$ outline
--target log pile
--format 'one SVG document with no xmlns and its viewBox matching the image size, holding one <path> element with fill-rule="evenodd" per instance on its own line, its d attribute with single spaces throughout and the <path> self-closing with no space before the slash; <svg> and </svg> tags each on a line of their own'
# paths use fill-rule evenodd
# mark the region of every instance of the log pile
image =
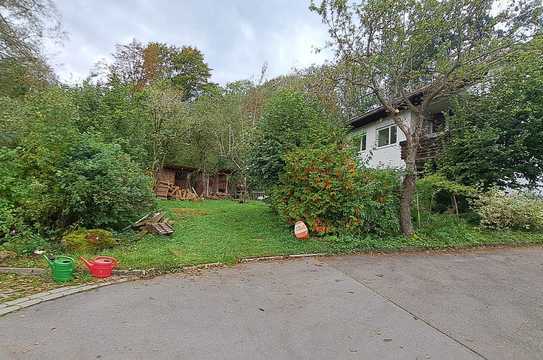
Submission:
<svg viewBox="0 0 543 360">
<path fill-rule="evenodd" d="M 172 184 L 170 184 L 166 182 L 160 181 L 156 184 L 155 188 L 155 192 L 156 196 L 163 199 L 167 199 L 168 197 L 171 185 Z"/>
<path fill-rule="evenodd" d="M 161 235 L 171 235 L 174 231 L 174 230 L 170 222 L 165 216 L 162 212 L 157 212 L 155 213 L 150 213 L 145 216 L 133 224 L 132 225 L 133 228 L 138 230 Z"/>
<path fill-rule="evenodd" d="M 216 200 L 220 200 L 230 198 L 231 196 L 230 194 L 219 192 L 215 193 L 213 193 L 206 196 L 206 199 Z"/>
<path fill-rule="evenodd" d="M 155 187 L 155 193 L 157 197 L 164 199 L 190 200 L 198 200 L 199 198 L 194 188 L 188 189 L 180 187 L 174 184 L 169 183 L 164 181 L 159 181 Z"/>
</svg>

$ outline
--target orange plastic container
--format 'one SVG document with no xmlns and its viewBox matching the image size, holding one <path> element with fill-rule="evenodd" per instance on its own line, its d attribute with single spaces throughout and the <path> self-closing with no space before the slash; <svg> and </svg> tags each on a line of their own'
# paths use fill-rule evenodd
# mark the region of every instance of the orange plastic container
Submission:
<svg viewBox="0 0 543 360">
<path fill-rule="evenodd" d="M 295 223 L 294 228 L 294 233 L 297 239 L 304 240 L 309 238 L 309 232 L 307 227 L 304 222 L 300 221 L 299 221 Z"/>
</svg>

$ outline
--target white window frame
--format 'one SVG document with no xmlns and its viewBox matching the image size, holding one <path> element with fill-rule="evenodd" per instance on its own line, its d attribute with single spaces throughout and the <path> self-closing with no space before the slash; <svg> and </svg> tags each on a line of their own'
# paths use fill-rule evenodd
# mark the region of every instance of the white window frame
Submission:
<svg viewBox="0 0 543 360">
<path fill-rule="evenodd" d="M 376 129 L 376 137 L 375 141 L 376 145 L 376 148 L 383 148 L 385 147 L 394 145 L 398 143 L 398 128 L 396 124 L 389 124 L 391 125 L 384 126 Z M 388 133 L 388 143 L 384 145 L 379 146 L 379 132 L 386 129 L 389 129 Z M 396 134 L 396 138 L 394 142 L 391 141 L 391 137 L 392 131 L 390 130 L 391 128 L 395 128 Z"/>
<path fill-rule="evenodd" d="M 363 152 L 367 150 L 368 149 L 367 144 L 368 146 L 367 139 L 367 135 L 368 135 L 367 131 L 364 131 L 360 133 L 360 137 L 359 152 Z M 364 146 L 361 145 L 365 144 L 364 145 Z M 363 142 L 364 139 L 364 144 Z"/>
</svg>

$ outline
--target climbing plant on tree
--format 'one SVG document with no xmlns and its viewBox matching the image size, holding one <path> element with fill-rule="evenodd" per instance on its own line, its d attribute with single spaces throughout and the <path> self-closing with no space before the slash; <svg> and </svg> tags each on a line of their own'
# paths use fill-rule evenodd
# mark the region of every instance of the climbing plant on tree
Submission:
<svg viewBox="0 0 543 360">
<path fill-rule="evenodd" d="M 331 38 L 330 45 L 335 51 L 337 62 L 354 69 L 349 80 L 352 84 L 368 89 L 394 119 L 395 123 L 406 137 L 405 173 L 402 185 L 400 209 L 401 230 L 406 235 L 412 234 L 411 204 L 415 190 L 416 176 L 415 161 L 419 142 L 430 105 L 434 99 L 456 91 L 460 88 L 477 81 L 508 54 L 519 47 L 513 46 L 529 39 L 540 25 L 541 4 L 537 1 L 513 1 L 506 4 L 492 0 L 365 0 L 354 2 L 343 0 L 322 0 L 319 4 L 312 2 L 310 8 L 320 15 L 329 28 Z M 402 108 L 408 108 L 413 114 L 411 121 L 407 122 L 399 116 Z M 410 95 L 419 90 L 422 96 L 421 101 L 414 101 Z"/>
</svg>

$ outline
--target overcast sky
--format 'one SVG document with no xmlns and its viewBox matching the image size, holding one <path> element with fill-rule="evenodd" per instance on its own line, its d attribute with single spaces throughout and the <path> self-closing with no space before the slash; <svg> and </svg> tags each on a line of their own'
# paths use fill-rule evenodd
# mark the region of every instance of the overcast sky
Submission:
<svg viewBox="0 0 543 360">
<path fill-rule="evenodd" d="M 327 58 L 327 53 L 316 54 L 314 48 L 323 45 L 327 38 L 327 32 L 318 15 L 308 10 L 309 0 L 152 0 L 55 0 L 62 19 L 63 27 L 68 36 L 61 45 L 48 44 L 46 49 L 50 60 L 61 80 L 68 82 L 79 81 L 87 76 L 95 63 L 102 59 L 109 59 L 116 43 L 129 43 L 133 37 L 143 42 L 158 41 L 179 46 L 192 45 L 203 51 L 206 60 L 212 69 L 212 80 L 223 84 L 229 81 L 251 78 L 257 78 L 262 64 L 268 62 L 268 78 L 289 72 L 294 67 L 304 67 L 315 63 L 320 64 Z"/>
</svg>

